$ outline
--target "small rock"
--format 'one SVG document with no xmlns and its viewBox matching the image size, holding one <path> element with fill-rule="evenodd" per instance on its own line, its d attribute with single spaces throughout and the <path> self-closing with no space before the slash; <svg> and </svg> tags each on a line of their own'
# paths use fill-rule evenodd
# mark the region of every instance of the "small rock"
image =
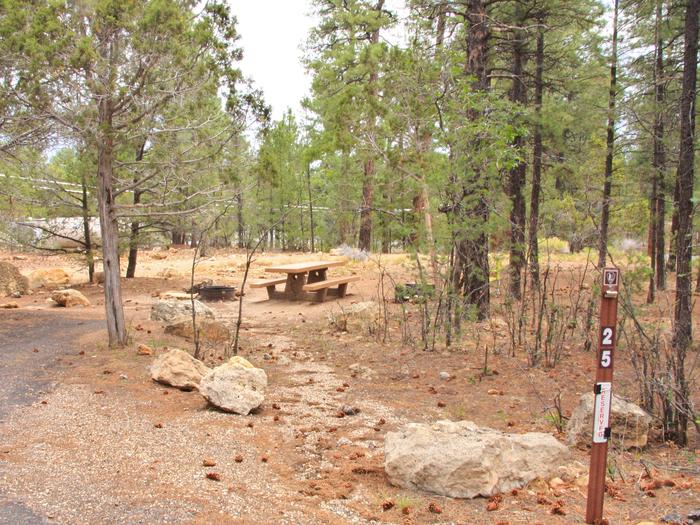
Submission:
<svg viewBox="0 0 700 525">
<path fill-rule="evenodd" d="M 692 522 L 690 523 L 700 522 L 700 508 L 692 510 L 688 513 L 687 518 Z"/>
<path fill-rule="evenodd" d="M 128 380 L 128 376 L 125 374 L 120 374 L 120 376 L 119 376 L 121 380 Z"/>
<path fill-rule="evenodd" d="M 359 363 L 352 363 L 348 368 L 354 376 L 366 379 L 371 379 L 374 375 L 374 370 L 370 368 Z"/>
<path fill-rule="evenodd" d="M 352 407 L 348 405 L 344 405 L 340 408 L 343 414 L 349 416 L 353 416 L 360 412 L 357 408 Z"/>
<path fill-rule="evenodd" d="M 143 355 L 150 356 L 154 354 L 153 349 L 148 346 L 144 344 L 139 344 L 137 348 L 137 355 Z"/>
<path fill-rule="evenodd" d="M 205 477 L 210 480 L 215 481 L 221 481 L 221 476 L 219 473 L 215 472 L 208 472 Z"/>
<path fill-rule="evenodd" d="M 55 302 L 58 306 L 65 307 L 83 306 L 87 307 L 91 306 L 90 301 L 79 291 L 72 289 L 55 290 L 51 295 L 51 300 Z"/>
<path fill-rule="evenodd" d="M 352 441 L 349 439 L 345 437 L 342 437 L 338 440 L 337 445 L 339 447 L 351 445 L 352 445 Z"/>
<path fill-rule="evenodd" d="M 203 460 L 203 466 L 206 467 L 212 467 L 216 465 L 216 462 L 212 459 L 211 459 L 208 458 Z"/>
<path fill-rule="evenodd" d="M 683 520 L 679 513 L 674 512 L 666 515 L 660 518 L 660 521 L 664 523 L 676 524 L 680 524 L 683 523 Z"/>
<path fill-rule="evenodd" d="M 488 395 L 504 395 L 504 392 L 500 390 L 496 389 L 489 389 L 487 392 Z"/>
<path fill-rule="evenodd" d="M 0 304 L 0 309 L 15 309 L 19 308 L 19 307 L 18 303 L 11 302 L 13 303 L 4 303 Z"/>
<path fill-rule="evenodd" d="M 209 372 L 209 368 L 201 362 L 182 350 L 177 349 L 173 349 L 168 352 L 157 357 L 151 366 L 151 376 L 153 380 L 165 384 L 184 390 L 192 390 L 198 388 L 202 377 Z"/>
<path fill-rule="evenodd" d="M 448 372 L 444 371 L 441 371 L 439 374 L 439 378 L 446 381 L 450 379 L 451 377 L 451 376 Z"/>
<path fill-rule="evenodd" d="M 271 360 L 273 356 L 269 353 L 265 353 L 264 355 L 263 353 L 263 359 L 266 360 Z"/>
<path fill-rule="evenodd" d="M 554 477 L 550 479 L 548 483 L 550 488 L 555 489 L 557 489 L 566 483 L 560 478 L 558 477 Z"/>
</svg>

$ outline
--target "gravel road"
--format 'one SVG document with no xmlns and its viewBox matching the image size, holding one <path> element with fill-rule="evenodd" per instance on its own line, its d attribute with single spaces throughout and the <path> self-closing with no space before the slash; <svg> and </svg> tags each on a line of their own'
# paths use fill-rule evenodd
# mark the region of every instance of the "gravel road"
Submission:
<svg viewBox="0 0 700 525">
<path fill-rule="evenodd" d="M 78 312 L 55 309 L 49 310 L 0 310 L 0 354 L 3 358 L 0 362 L 0 424 L 18 407 L 34 403 L 39 397 L 53 390 L 55 374 L 60 370 L 61 362 L 56 360 L 76 352 L 75 341 L 76 337 L 103 328 L 103 321 L 96 319 L 80 319 Z M 55 523 L 35 514 L 21 502 L 9 500 L 0 484 L 0 524 L 30 525 Z M 0 476 L 4 475 L 8 465 L 0 460 Z"/>
</svg>

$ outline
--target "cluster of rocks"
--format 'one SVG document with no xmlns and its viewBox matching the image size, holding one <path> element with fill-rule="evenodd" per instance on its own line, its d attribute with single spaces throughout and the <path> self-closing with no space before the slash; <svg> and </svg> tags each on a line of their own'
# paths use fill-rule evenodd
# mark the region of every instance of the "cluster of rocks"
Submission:
<svg viewBox="0 0 700 525">
<path fill-rule="evenodd" d="M 235 356 L 225 363 L 214 368 L 210 368 L 183 350 L 173 349 L 156 358 L 151 366 L 151 376 L 154 381 L 187 391 L 196 390 L 213 405 L 226 412 L 247 415 L 263 404 L 267 383 L 267 376 L 263 369 L 257 368 L 241 356 Z"/>
</svg>

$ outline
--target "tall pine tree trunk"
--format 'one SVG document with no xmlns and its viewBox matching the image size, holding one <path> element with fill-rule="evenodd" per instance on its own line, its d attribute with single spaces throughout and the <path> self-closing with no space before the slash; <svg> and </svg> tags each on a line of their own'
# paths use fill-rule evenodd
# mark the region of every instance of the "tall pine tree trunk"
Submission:
<svg viewBox="0 0 700 525">
<path fill-rule="evenodd" d="M 610 82 L 608 106 L 608 113 L 605 168 L 603 193 L 599 239 L 598 268 L 604 268 L 607 260 L 607 249 L 609 233 L 610 204 L 612 183 L 614 150 L 615 142 L 615 116 L 617 84 L 618 11 L 619 0 L 615 0 L 614 9 L 611 64 L 610 71 Z"/>
<path fill-rule="evenodd" d="M 651 273 L 647 301 L 653 302 L 655 289 L 661 290 L 665 289 L 665 171 L 666 165 L 664 141 L 664 127 L 663 107 L 665 99 L 664 77 L 663 42 L 661 36 L 661 0 L 657 0 L 655 18 L 655 57 L 654 76 L 655 98 L 655 114 L 653 132 L 653 167 L 652 196 L 650 204 L 651 213 L 650 228 L 651 233 L 650 254 Z"/>
<path fill-rule="evenodd" d="M 538 231 L 539 225 L 539 211 L 540 203 L 543 147 L 542 138 L 542 126 L 543 76 L 544 52 L 544 20 L 540 17 L 537 37 L 535 61 L 536 66 L 535 73 L 534 99 L 535 113 L 535 127 L 533 135 L 533 153 L 530 204 L 530 213 L 528 233 L 529 270 L 533 288 L 539 287 Z"/>
<path fill-rule="evenodd" d="M 359 244 L 359 250 L 370 251 L 371 247 L 372 227 L 372 216 L 375 170 L 375 160 L 371 151 L 372 143 L 366 153 L 368 157 L 364 160 L 363 169 L 362 205 L 360 217 Z M 377 82 L 379 77 L 375 64 L 369 76 L 368 85 L 368 90 L 370 99 L 376 98 L 377 94 Z M 368 132 L 370 144 L 375 141 L 375 135 L 374 110 L 370 107 L 369 111 L 368 126 Z M 376 46 L 379 42 L 379 29 L 378 27 L 371 32 L 370 39 L 370 46 Z M 374 10 L 378 15 L 383 8 L 385 0 L 378 0 Z"/>
<path fill-rule="evenodd" d="M 140 228 L 140 224 L 138 220 L 133 220 L 130 229 L 129 248 L 128 261 L 126 273 L 126 278 L 134 278 L 136 268 L 138 253 L 138 237 Z M 146 144 L 146 140 L 144 139 L 137 151 L 135 158 L 135 162 L 140 162 L 143 158 Z M 133 204 L 136 205 L 140 204 L 142 192 L 139 188 L 134 188 L 133 193 Z M 137 176 L 134 177 L 136 183 Z"/>
<path fill-rule="evenodd" d="M 465 304 L 475 307 L 477 320 L 488 319 L 490 302 L 488 249 L 489 239 L 487 232 L 489 210 L 487 201 L 488 193 L 488 184 L 481 165 L 473 164 L 465 176 L 462 193 L 466 200 L 459 208 L 461 213 L 457 220 L 459 229 L 456 253 L 458 268 L 461 274 L 463 300 Z M 469 0 L 467 4 L 467 59 L 465 74 L 473 78 L 471 87 L 474 92 L 486 92 L 489 88 L 489 80 L 487 74 L 489 29 L 485 0 Z M 470 107 L 467 113 L 469 119 L 475 122 L 483 118 L 482 112 Z M 472 147 L 478 149 L 482 147 L 478 138 L 474 140 Z"/>
<path fill-rule="evenodd" d="M 607 258 L 608 232 L 609 222 L 615 137 L 615 113 L 617 78 L 617 49 L 619 0 L 615 0 L 614 5 L 612 44 L 612 54 L 611 58 L 607 126 L 605 167 L 600 227 L 599 232 L 598 258 L 597 267 L 602 270 L 606 264 Z M 586 312 L 585 328 L 586 338 L 584 345 L 584 351 L 591 351 L 593 344 L 593 340 L 591 336 L 593 321 L 593 316 L 596 299 L 592 294 Z"/>
<path fill-rule="evenodd" d="M 679 159 L 677 172 L 678 190 L 678 229 L 676 235 L 676 249 L 677 265 L 673 344 L 675 372 L 675 394 L 678 411 L 678 428 L 674 439 L 679 446 L 687 445 L 687 433 L 688 421 L 691 410 L 690 390 L 685 374 L 685 357 L 692 344 L 692 237 L 694 162 L 694 142 L 698 39 L 698 15 L 700 8 L 700 0 L 688 0 L 685 18 L 684 66 L 680 112 L 681 117 Z"/>
<path fill-rule="evenodd" d="M 369 252 L 371 248 L 372 222 L 373 188 L 374 170 L 374 158 L 367 158 L 364 162 L 363 169 L 364 179 L 363 177 L 362 196 L 363 204 L 361 209 L 360 218 L 359 243 L 359 249 Z"/>
<path fill-rule="evenodd" d="M 525 183 L 527 163 L 522 159 L 508 171 L 507 190 L 511 201 L 510 220 L 509 266 L 510 280 L 510 292 L 518 301 L 521 297 L 522 270 L 525 264 L 525 200 L 523 192 Z M 510 100 L 524 109 L 526 102 L 526 91 L 523 77 L 524 41 L 519 39 L 525 38 L 522 30 L 516 30 L 512 51 L 513 56 L 512 85 L 509 95 Z M 519 134 L 514 140 L 513 147 L 524 157 L 525 138 Z"/>
</svg>

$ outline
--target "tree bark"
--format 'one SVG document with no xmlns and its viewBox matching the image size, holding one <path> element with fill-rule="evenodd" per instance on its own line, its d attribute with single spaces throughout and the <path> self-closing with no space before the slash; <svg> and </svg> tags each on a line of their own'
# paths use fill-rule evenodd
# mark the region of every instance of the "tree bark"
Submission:
<svg viewBox="0 0 700 525">
<path fill-rule="evenodd" d="M 680 111 L 681 117 L 679 159 L 677 172 L 678 190 L 678 228 L 676 236 L 676 249 L 677 265 L 673 344 L 675 372 L 675 393 L 678 410 L 678 428 L 674 439 L 679 446 L 687 445 L 687 434 L 688 420 L 691 413 L 690 390 L 685 375 L 685 357 L 692 344 L 692 231 L 694 167 L 694 136 L 698 45 L 698 14 L 700 10 L 700 0 L 688 0 L 685 17 L 684 65 Z"/>
<path fill-rule="evenodd" d="M 364 176 L 362 190 L 362 199 L 363 203 L 360 214 L 359 249 L 369 252 L 371 248 L 372 222 L 373 188 L 374 168 L 374 158 L 368 158 L 364 160 L 363 170 Z"/>
<path fill-rule="evenodd" d="M 523 192 L 525 183 L 527 163 L 522 159 L 509 170 L 507 182 L 507 191 L 511 201 L 510 220 L 509 272 L 510 276 L 510 292 L 513 297 L 519 300 L 521 297 L 522 271 L 526 261 L 525 250 L 525 200 Z M 524 108 L 526 101 L 526 91 L 523 76 L 524 48 L 523 31 L 519 29 L 515 33 L 512 50 L 513 60 L 512 72 L 513 78 L 509 98 L 515 104 Z M 514 148 L 524 157 L 525 138 L 519 134 L 513 141 Z"/>
<path fill-rule="evenodd" d="M 93 249 L 90 228 L 90 224 L 89 205 L 87 189 L 87 183 L 84 173 L 81 179 L 81 208 L 82 216 L 86 258 L 88 269 L 89 282 L 94 284 L 94 276 L 95 270 Z"/>
<path fill-rule="evenodd" d="M 458 243 L 456 252 L 458 267 L 462 275 L 462 292 L 464 304 L 476 307 L 476 318 L 482 320 L 488 318 L 490 304 L 488 246 L 489 240 L 487 229 L 489 210 L 487 200 L 488 186 L 481 166 L 474 164 L 466 175 L 462 193 L 470 201 L 460 208 Z M 467 6 L 467 58 L 465 70 L 466 75 L 474 78 L 471 87 L 474 92 L 486 92 L 489 88 L 489 80 L 487 74 L 489 30 L 486 3 L 482 0 L 469 0 Z M 469 120 L 476 121 L 484 117 L 480 111 L 470 108 L 467 113 Z M 482 146 L 477 139 L 473 147 L 479 150 Z"/>
<path fill-rule="evenodd" d="M 102 243 L 104 278 L 105 308 L 109 343 L 109 347 L 122 346 L 127 343 L 127 334 L 124 316 L 121 293 L 119 249 L 118 245 L 119 239 L 118 225 L 113 194 L 113 130 L 112 126 L 113 108 L 112 99 L 108 96 L 103 96 L 99 103 L 98 173 L 98 197 Z"/>
<path fill-rule="evenodd" d="M 310 234 L 311 252 L 315 254 L 315 228 L 313 208 L 313 197 L 311 183 L 310 165 L 308 163 L 307 166 L 306 172 L 307 178 L 307 187 L 309 202 L 310 230 Z"/>
<path fill-rule="evenodd" d="M 128 261 L 126 273 L 126 278 L 134 278 L 138 254 L 138 236 L 140 228 L 140 224 L 138 220 L 133 220 L 130 229 L 129 248 Z M 144 140 L 137 151 L 135 158 L 135 162 L 140 162 L 143 158 L 146 142 L 146 140 Z M 138 205 L 141 201 L 142 192 L 139 188 L 135 188 L 133 192 L 133 204 Z M 138 181 L 137 176 L 135 176 L 133 181 Z"/>
<path fill-rule="evenodd" d="M 598 268 L 604 268 L 606 264 L 607 254 L 611 191 L 612 183 L 615 136 L 615 116 L 617 81 L 617 58 L 618 36 L 618 19 L 619 1 L 615 0 L 614 9 L 611 64 L 610 69 L 610 80 L 606 145 L 606 154 L 604 180 L 599 243 Z"/>
<path fill-rule="evenodd" d="M 364 161 L 363 170 L 362 205 L 360 217 L 359 244 L 359 250 L 370 251 L 371 247 L 372 227 L 372 215 L 375 169 L 375 162 L 370 146 L 365 153 L 367 156 Z M 377 82 L 379 77 L 375 66 L 369 74 L 368 87 L 369 98 L 374 99 L 377 95 Z M 373 101 L 369 104 L 368 128 L 367 133 L 368 133 L 370 142 L 374 142 L 375 136 L 374 109 L 372 109 Z M 375 27 L 370 34 L 369 45 L 374 46 L 379 43 L 379 27 Z M 374 10 L 378 15 L 381 13 L 385 0 L 377 0 Z"/>
<path fill-rule="evenodd" d="M 674 186 L 673 203 L 673 208 L 671 224 L 669 247 L 669 254 L 666 266 L 667 271 L 672 272 L 676 271 L 677 256 L 676 251 L 677 244 L 676 240 L 677 236 L 679 219 L 678 211 L 679 205 L 679 182 L 676 175 Z"/>
<path fill-rule="evenodd" d="M 539 287 L 538 230 L 539 224 L 539 210 L 540 204 L 543 146 L 541 117 L 542 119 L 543 85 L 544 43 L 544 20 L 540 17 L 537 37 L 535 61 L 536 66 L 535 71 L 534 101 L 535 113 L 535 123 L 533 137 L 533 152 L 532 175 L 530 202 L 530 213 L 528 233 L 529 271 L 533 288 Z"/>
<path fill-rule="evenodd" d="M 655 96 L 655 114 L 653 132 L 653 167 L 654 171 L 652 184 L 651 215 L 650 227 L 651 235 L 650 243 L 651 273 L 647 302 L 653 302 L 655 289 L 664 290 L 666 285 L 665 268 L 665 175 L 666 163 L 664 141 L 663 143 L 665 128 L 663 106 L 665 98 L 663 49 L 663 41 L 661 37 L 661 23 L 662 19 L 661 6 L 661 0 L 657 0 L 655 18 L 655 61 L 654 74 Z"/>
</svg>

